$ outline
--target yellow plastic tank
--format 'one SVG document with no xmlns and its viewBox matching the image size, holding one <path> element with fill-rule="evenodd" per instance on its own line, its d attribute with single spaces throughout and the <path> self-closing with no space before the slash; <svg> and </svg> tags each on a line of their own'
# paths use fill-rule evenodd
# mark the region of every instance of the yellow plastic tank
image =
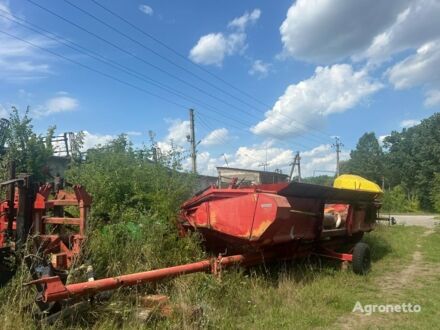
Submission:
<svg viewBox="0 0 440 330">
<path fill-rule="evenodd" d="M 357 175 L 345 174 L 337 177 L 334 181 L 333 188 L 347 189 L 365 191 L 378 193 L 379 194 L 383 194 L 382 189 L 377 184 L 362 177 Z"/>
</svg>

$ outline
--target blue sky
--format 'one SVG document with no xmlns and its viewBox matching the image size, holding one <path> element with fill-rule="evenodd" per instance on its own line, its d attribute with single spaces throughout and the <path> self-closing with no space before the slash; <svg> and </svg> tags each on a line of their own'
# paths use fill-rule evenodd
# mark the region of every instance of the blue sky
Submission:
<svg viewBox="0 0 440 330">
<path fill-rule="evenodd" d="M 224 153 L 230 166 L 256 168 L 267 160 L 269 170 L 281 169 L 286 173 L 296 150 L 301 151 L 304 174 L 308 175 L 335 169 L 335 154 L 331 147 L 333 136 L 339 136 L 345 145 L 341 158 L 346 158 L 364 131 L 373 131 L 379 137 L 415 124 L 438 110 L 440 105 L 440 2 L 433 0 L 404 0 L 383 2 L 334 0 L 299 1 L 116 1 L 90 0 L 72 1 L 82 11 L 65 1 L 43 0 L 0 0 L 0 114 L 5 117 L 13 104 L 21 109 L 30 104 L 35 128 L 42 133 L 49 125 L 57 125 L 58 132 L 82 130 L 86 132 L 86 146 L 102 143 L 121 133 L 127 133 L 136 146 L 148 141 L 148 130 L 154 131 L 162 149 L 170 148 L 170 139 L 184 150 L 188 150 L 188 107 L 196 110 L 196 135 L 201 142 L 198 148 L 199 168 L 202 173 L 215 174 L 215 166 L 225 166 Z M 63 42 L 26 28 L 16 22 L 54 32 Z M 87 52 L 92 51 L 95 58 L 66 46 L 70 42 Z M 130 22 L 136 29 L 107 12 L 106 7 Z M 168 46 L 171 50 L 147 37 L 142 30 Z"/>
</svg>

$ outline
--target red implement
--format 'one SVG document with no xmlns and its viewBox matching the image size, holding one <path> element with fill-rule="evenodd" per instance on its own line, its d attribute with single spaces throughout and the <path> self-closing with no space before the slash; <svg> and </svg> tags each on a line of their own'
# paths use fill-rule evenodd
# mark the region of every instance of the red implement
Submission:
<svg viewBox="0 0 440 330">
<path fill-rule="evenodd" d="M 266 250 L 279 244 L 286 243 L 294 244 L 298 241 L 311 241 L 315 242 L 327 237 L 346 237 L 373 230 L 378 205 L 374 202 L 378 194 L 362 191 L 356 191 L 293 182 L 258 186 L 239 189 L 225 189 L 209 188 L 185 203 L 180 214 L 180 224 L 182 231 L 195 230 L 201 232 L 205 239 L 208 248 L 216 252 L 241 253 L 252 250 Z M 335 216 L 335 211 L 342 218 L 340 222 L 335 221 L 334 226 L 324 228 L 323 222 L 326 217 Z"/>
<path fill-rule="evenodd" d="M 369 249 L 364 242 L 356 248 L 355 244 L 362 238 L 362 234 L 373 229 L 379 205 L 376 200 L 378 193 L 327 187 L 294 182 L 238 188 L 231 187 L 223 189 L 211 187 L 201 192 L 182 205 L 178 224 L 183 234 L 189 231 L 197 231 L 201 233 L 209 250 L 225 255 L 220 257 L 172 267 L 80 283 L 66 285 L 57 277 L 43 277 L 32 282 L 43 286 L 41 300 L 49 302 L 90 295 L 103 291 L 155 281 L 184 274 L 209 271 L 217 273 L 224 267 L 236 264 L 248 266 L 277 259 L 290 259 L 314 254 L 347 262 L 353 262 L 353 271 L 363 275 L 368 269 L 370 261 Z M 324 220 L 332 217 L 335 221 L 324 224 Z M 340 221 L 336 221 L 336 214 L 341 217 Z"/>
</svg>

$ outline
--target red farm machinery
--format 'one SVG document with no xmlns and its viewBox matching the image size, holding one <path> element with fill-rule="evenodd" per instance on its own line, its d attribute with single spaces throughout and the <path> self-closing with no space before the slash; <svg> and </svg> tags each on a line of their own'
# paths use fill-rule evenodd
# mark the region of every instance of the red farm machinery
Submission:
<svg viewBox="0 0 440 330">
<path fill-rule="evenodd" d="M 178 228 L 183 236 L 192 231 L 197 231 L 202 235 L 206 248 L 213 253 L 214 257 L 192 263 L 109 278 L 92 280 L 83 283 L 67 284 L 63 278 L 56 274 L 43 274 L 28 284 L 35 284 L 40 288 L 38 299 L 42 304 L 59 304 L 68 301 L 76 301 L 82 297 L 90 297 L 101 292 L 196 272 L 209 272 L 217 274 L 224 268 L 233 265 L 251 266 L 276 260 L 285 260 L 315 255 L 329 258 L 352 264 L 353 272 L 364 275 L 370 269 L 370 251 L 368 245 L 360 241 L 363 234 L 372 230 L 375 225 L 381 192 L 378 186 L 360 177 L 342 176 L 335 181 L 335 188 L 295 182 L 237 187 L 234 181 L 228 188 L 219 188 L 212 186 L 198 193 L 182 205 L 178 220 Z"/>
<path fill-rule="evenodd" d="M 32 181 L 32 176 L 25 174 L 21 174 L 15 177 L 13 166 L 11 166 L 10 180 L 0 183 L 1 187 L 6 188 L 6 199 L 0 202 L 0 278 L 3 285 L 14 273 L 17 263 L 24 260 L 27 264 L 34 279 L 44 276 L 58 276 L 65 281 L 69 270 L 75 262 L 80 253 L 85 234 L 87 219 L 92 200 L 88 194 L 82 186 L 74 186 L 68 191 L 59 186 L 50 184 L 39 185 Z M 39 291 L 44 288 L 38 287 Z"/>
</svg>

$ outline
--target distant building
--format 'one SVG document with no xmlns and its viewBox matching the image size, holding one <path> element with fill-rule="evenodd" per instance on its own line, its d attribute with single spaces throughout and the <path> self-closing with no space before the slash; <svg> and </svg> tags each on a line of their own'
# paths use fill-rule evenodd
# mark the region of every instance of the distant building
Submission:
<svg viewBox="0 0 440 330">
<path fill-rule="evenodd" d="M 219 177 L 219 181 L 222 187 L 228 186 L 233 178 L 238 178 L 238 184 L 240 181 L 242 185 L 259 184 L 270 184 L 274 183 L 287 182 L 289 177 L 288 175 L 276 172 L 271 172 L 254 170 L 234 168 L 228 167 L 217 167 Z"/>
<path fill-rule="evenodd" d="M 196 191 L 202 190 L 213 185 L 216 186 L 217 186 L 218 182 L 218 177 L 212 176 L 201 175 L 197 175 L 196 184 Z"/>
</svg>

